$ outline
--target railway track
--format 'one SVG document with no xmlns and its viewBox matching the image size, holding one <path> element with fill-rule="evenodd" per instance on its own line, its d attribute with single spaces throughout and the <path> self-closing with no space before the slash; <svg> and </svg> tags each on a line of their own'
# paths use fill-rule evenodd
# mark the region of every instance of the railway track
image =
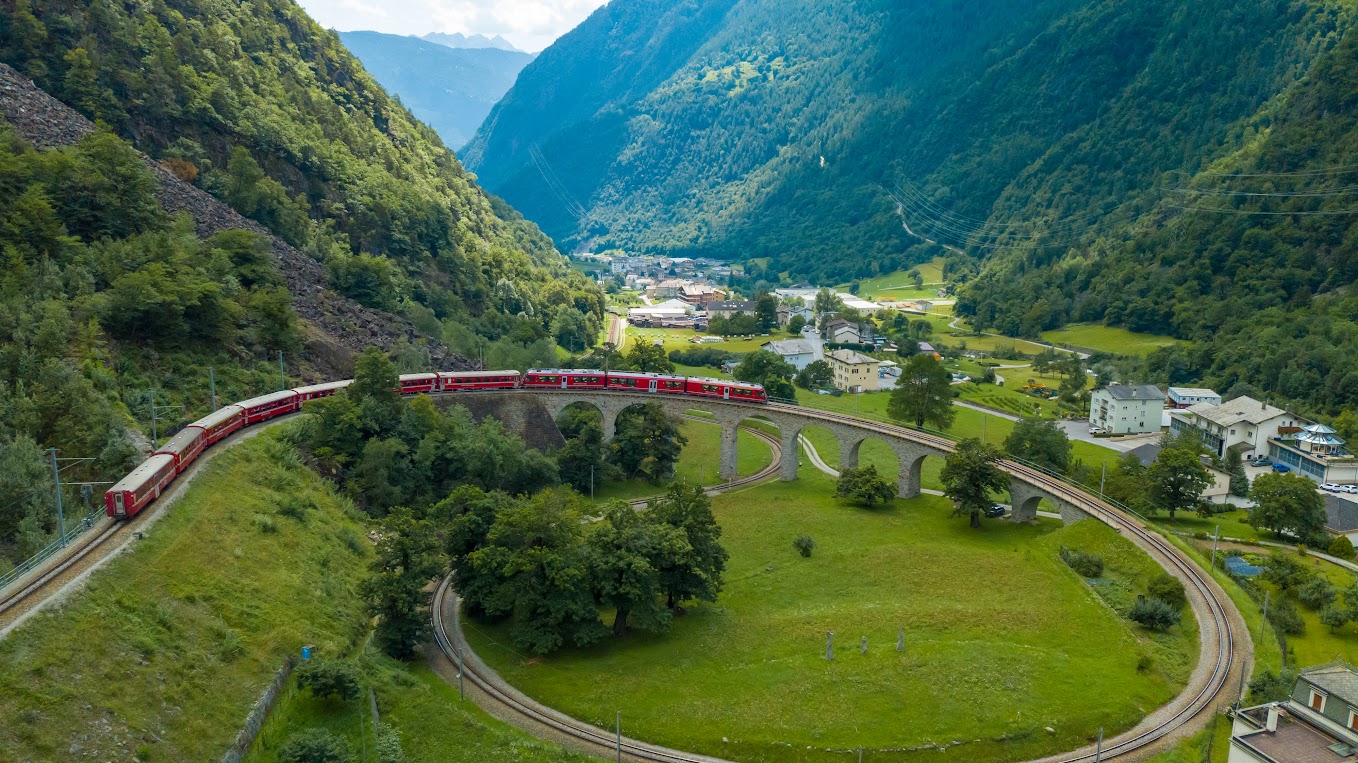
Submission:
<svg viewBox="0 0 1358 763">
<path fill-rule="evenodd" d="M 1231 617 L 1235 607 L 1208 574 L 1162 537 L 1146 527 L 1140 519 L 1036 469 L 1006 460 L 1001 466 L 1012 475 L 1043 488 L 1118 530 L 1183 580 L 1200 629 L 1201 649 L 1198 663 L 1185 690 L 1130 731 L 1107 741 L 1098 751 L 1093 746 L 1040 759 L 1030 763 L 1092 763 L 1096 761 L 1132 761 L 1146 755 L 1161 741 L 1190 725 L 1200 714 L 1213 712 L 1225 692 L 1236 661 L 1237 622 Z M 458 667 L 462 678 L 471 682 L 485 703 L 489 703 L 534 729 L 599 754 L 619 755 L 628 760 L 655 763 L 726 763 L 718 759 L 669 749 L 626 738 L 554 711 L 510 687 L 479 659 L 462 638 L 456 594 L 450 590 L 451 578 L 445 578 L 436 590 L 432 608 L 435 640 L 443 654 Z M 748 406 L 753 410 L 765 409 L 854 427 L 892 437 L 909 439 L 950 453 L 956 444 L 942 437 L 855 417 L 778 404 Z"/>
<path fill-rule="evenodd" d="M 264 424 L 237 432 L 206 452 L 152 504 L 152 508 L 127 521 L 117 522 L 105 516 L 95 526 L 75 540 L 67 551 L 27 580 L 21 579 L 0 595 L 0 639 L 5 636 L 25 619 L 73 584 L 120 551 L 138 533 L 147 528 L 175 503 L 192 482 L 197 473 L 218 454 L 227 450 L 233 445 L 250 438 L 278 423 L 288 420 L 293 416 L 286 416 Z"/>
</svg>

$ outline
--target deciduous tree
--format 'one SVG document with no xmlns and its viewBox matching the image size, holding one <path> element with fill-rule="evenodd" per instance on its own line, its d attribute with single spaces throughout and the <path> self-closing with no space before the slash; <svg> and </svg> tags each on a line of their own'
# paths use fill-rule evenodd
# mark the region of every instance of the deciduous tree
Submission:
<svg viewBox="0 0 1358 763">
<path fill-rule="evenodd" d="M 945 429 L 951 425 L 955 415 L 950 376 L 944 367 L 930 355 L 920 354 L 912 357 L 907 361 L 888 403 L 887 412 L 893 420 L 910 422 L 919 428 L 928 423 L 939 429 Z"/>
<path fill-rule="evenodd" d="M 381 525 L 376 557 L 372 566 L 373 575 L 363 586 L 371 614 L 380 617 L 376 631 L 376 639 L 388 653 L 395 657 L 406 659 L 427 638 L 430 623 L 423 590 L 430 580 L 443 571 L 445 562 L 440 542 L 431 525 L 425 521 L 416 519 L 408 508 L 394 508 Z"/>
<path fill-rule="evenodd" d="M 897 490 L 895 484 L 878 474 L 875 466 L 869 465 L 864 467 L 843 469 L 837 484 L 836 495 L 870 507 L 878 501 L 889 502 L 896 497 Z"/>
<path fill-rule="evenodd" d="M 682 531 L 691 550 L 688 554 L 662 560 L 660 567 L 661 587 L 670 609 L 692 600 L 714 602 L 724 585 L 723 575 L 729 555 L 720 542 L 722 531 L 711 510 L 711 501 L 700 486 L 678 483 L 671 487 L 665 497 L 653 503 L 648 510 L 655 520 Z"/>
<path fill-rule="evenodd" d="M 1005 449 L 1011 456 L 1034 463 L 1056 472 L 1065 472 L 1069 465 L 1072 446 L 1066 434 L 1054 421 L 1026 417 L 1017 422 L 1004 445 Z"/>
<path fill-rule="evenodd" d="M 954 451 L 947 458 L 940 476 L 945 494 L 954 502 L 953 516 L 968 516 L 971 528 L 980 528 L 983 512 L 993 503 L 992 494 L 1009 489 L 1009 476 L 997 465 L 1003 455 L 998 448 L 973 437 L 960 442 Z"/>
<path fill-rule="evenodd" d="M 613 634 L 623 636 L 631 626 L 650 632 L 662 632 L 669 629 L 673 611 L 664 604 L 662 569 L 680 564 L 683 556 L 692 551 L 682 530 L 639 513 L 620 500 L 607 509 L 605 522 L 593 531 L 588 538 L 590 566 L 601 603 L 614 609 Z"/>
<path fill-rule="evenodd" d="M 1249 520 L 1252 525 L 1260 529 L 1268 529 L 1280 536 L 1286 533 L 1305 541 L 1324 532 L 1326 517 L 1323 497 L 1317 492 L 1315 483 L 1308 478 L 1293 474 L 1267 473 L 1256 478 L 1250 494 L 1257 505 L 1250 511 Z"/>
<path fill-rule="evenodd" d="M 1168 512 L 1172 520 L 1178 511 L 1197 509 L 1200 505 L 1202 493 L 1212 482 L 1210 475 L 1197 454 L 1189 450 L 1178 448 L 1169 448 L 1161 451 L 1156 461 L 1149 468 L 1147 474 L 1150 501 L 1157 509 Z"/>
</svg>

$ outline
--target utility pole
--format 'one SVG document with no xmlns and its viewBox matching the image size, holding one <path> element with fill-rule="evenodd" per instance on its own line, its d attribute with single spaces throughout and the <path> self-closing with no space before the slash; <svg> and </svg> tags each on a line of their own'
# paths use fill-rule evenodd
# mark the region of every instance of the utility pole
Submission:
<svg viewBox="0 0 1358 763">
<path fill-rule="evenodd" d="M 1098 739 L 1096 745 L 1096 754 L 1095 763 L 1101 763 L 1101 759 L 1103 736 L 1103 729 L 1101 726 L 1098 733 Z"/>
<path fill-rule="evenodd" d="M 215 413 L 218 407 L 217 402 L 217 398 L 215 392 L 215 376 L 213 367 L 209 367 L 209 375 L 210 393 L 212 410 Z"/>
<path fill-rule="evenodd" d="M 594 473 L 595 469 L 593 465 L 591 465 L 590 476 L 590 497 L 593 502 L 595 496 L 594 479 Z"/>
<path fill-rule="evenodd" d="M 616 730 L 615 743 L 616 747 L 617 763 L 621 763 L 622 759 L 621 754 L 621 713 L 619 709 L 616 718 Z"/>
<path fill-rule="evenodd" d="M 65 535 L 64 512 L 59 473 L 59 464 L 57 454 L 57 449 L 53 447 L 49 451 L 52 461 L 56 507 L 58 516 L 59 528 L 59 539 L 60 545 L 64 547 L 66 543 Z"/>
<path fill-rule="evenodd" d="M 981 438 L 983 443 L 987 441 L 987 430 L 988 416 L 984 413 L 982 414 L 983 424 L 983 433 Z"/>
<path fill-rule="evenodd" d="M 278 353 L 278 359 L 280 375 L 280 383 L 281 381 L 280 391 L 287 390 L 287 384 L 284 369 L 283 353 L 280 349 Z"/>
<path fill-rule="evenodd" d="M 457 652 L 458 664 L 458 680 L 460 700 L 465 700 L 465 694 L 463 682 L 464 670 L 464 666 L 462 650 L 458 648 Z"/>
<path fill-rule="evenodd" d="M 1215 559 L 1217 552 L 1220 533 L 1220 526 L 1219 523 L 1216 527 L 1213 541 L 1213 545 L 1211 559 L 1211 566 L 1215 568 Z"/>
<path fill-rule="evenodd" d="M 1100 489 L 1100 497 L 1105 498 L 1106 477 L 1107 467 L 1106 458 L 1102 463 L 1102 471 Z"/>
<path fill-rule="evenodd" d="M 182 410 L 182 406 L 157 406 L 155 402 L 155 394 L 153 390 L 150 403 L 151 420 L 153 431 L 152 443 L 153 447 L 159 447 L 158 432 L 158 422 L 159 418 L 157 410 Z"/>
</svg>

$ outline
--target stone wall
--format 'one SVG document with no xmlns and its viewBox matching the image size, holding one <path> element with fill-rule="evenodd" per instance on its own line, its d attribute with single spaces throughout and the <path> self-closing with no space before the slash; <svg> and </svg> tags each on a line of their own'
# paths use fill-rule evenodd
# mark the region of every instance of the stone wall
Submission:
<svg viewBox="0 0 1358 763">
<path fill-rule="evenodd" d="M 449 396 L 433 398 L 437 406 L 444 409 L 457 405 L 467 408 L 478 423 L 487 418 L 493 418 L 499 420 L 506 430 L 520 436 L 530 447 L 540 450 L 549 450 L 564 445 L 565 441 L 553 418 L 538 398 L 531 396 L 500 396 L 473 395 L 465 397 Z"/>
<path fill-rule="evenodd" d="M 296 664 L 296 658 L 289 657 L 248 714 L 244 726 L 238 734 L 234 743 L 222 757 L 222 763 L 241 763 L 266 720 L 271 709 Z"/>
</svg>

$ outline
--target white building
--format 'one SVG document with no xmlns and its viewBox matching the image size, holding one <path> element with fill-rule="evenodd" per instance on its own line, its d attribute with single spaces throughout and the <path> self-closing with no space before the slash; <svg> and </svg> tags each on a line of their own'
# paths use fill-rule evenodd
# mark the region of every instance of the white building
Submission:
<svg viewBox="0 0 1358 763">
<path fill-rule="evenodd" d="M 633 308 L 629 310 L 629 320 L 636 322 L 661 321 L 689 318 L 695 311 L 694 306 L 678 299 L 672 299 L 660 304 Z"/>
<path fill-rule="evenodd" d="M 816 359 L 816 351 L 811 342 L 805 339 L 794 339 L 792 340 L 778 340 L 765 343 L 762 348 L 778 355 L 786 362 L 794 366 L 799 371 L 805 368 Z"/>
<path fill-rule="evenodd" d="M 1222 404 L 1222 396 L 1213 390 L 1202 388 L 1169 387 L 1168 392 L 1169 404 L 1171 408 L 1180 409 L 1188 408 L 1194 405 L 1206 403 L 1216 405 Z"/>
<path fill-rule="evenodd" d="M 881 305 L 875 303 L 844 292 L 833 292 L 840 300 L 847 310 L 856 311 L 861 315 L 866 314 L 873 314 L 883 309 Z M 774 294 L 781 298 L 800 299 L 807 307 L 814 308 L 816 299 L 821 290 L 816 288 L 775 289 Z"/>
<path fill-rule="evenodd" d="M 1176 434 L 1191 433 L 1201 438 L 1211 451 L 1219 457 L 1224 457 L 1228 449 L 1238 450 L 1245 459 L 1269 455 L 1269 438 L 1280 438 L 1300 430 L 1299 418 L 1286 411 L 1248 397 L 1241 397 L 1217 405 L 1202 403 L 1183 410 L 1173 412 L 1171 416 L 1171 431 Z"/>
<path fill-rule="evenodd" d="M 1160 432 L 1165 395 L 1153 385 L 1120 385 L 1114 384 L 1097 390 L 1092 394 L 1089 421 L 1090 426 L 1108 434 L 1120 435 Z"/>
</svg>

